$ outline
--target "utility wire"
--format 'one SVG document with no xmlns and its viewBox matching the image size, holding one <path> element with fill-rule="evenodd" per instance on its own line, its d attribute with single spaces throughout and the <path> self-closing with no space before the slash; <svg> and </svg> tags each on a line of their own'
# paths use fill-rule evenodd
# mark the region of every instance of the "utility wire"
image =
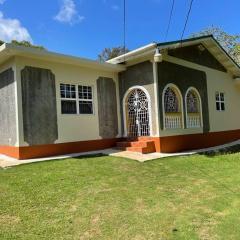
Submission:
<svg viewBox="0 0 240 240">
<path fill-rule="evenodd" d="M 189 9 L 187 15 L 184 27 L 181 37 L 181 42 L 183 40 L 184 34 L 188 23 L 189 17 L 192 9 L 193 1 L 195 0 L 191 0 Z"/>
<path fill-rule="evenodd" d="M 165 36 L 165 39 L 164 39 L 166 42 L 168 35 L 169 31 L 172 19 L 173 13 L 175 2 L 175 0 L 173 0 L 172 3 L 172 5 L 169 18 L 168 24 Z"/>
<path fill-rule="evenodd" d="M 124 55 L 124 62 L 125 62 L 126 46 L 126 0 L 123 0 L 123 39 Z"/>
</svg>

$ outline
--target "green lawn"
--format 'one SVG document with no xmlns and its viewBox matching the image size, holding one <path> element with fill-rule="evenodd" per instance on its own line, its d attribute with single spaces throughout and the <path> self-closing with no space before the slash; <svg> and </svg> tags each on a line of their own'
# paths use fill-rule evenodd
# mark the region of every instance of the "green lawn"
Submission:
<svg viewBox="0 0 240 240">
<path fill-rule="evenodd" d="M 124 239 L 146 240 L 189 239 L 201 239 L 205 240 L 214 239 L 240 239 L 240 154 L 228 154 L 230 155 L 210 156 L 200 155 L 185 157 L 167 158 L 143 163 L 139 163 L 132 160 L 104 156 L 37 163 L 20 166 L 0 171 L 0 239 L 27 239 L 107 239 L 111 240 Z"/>
</svg>

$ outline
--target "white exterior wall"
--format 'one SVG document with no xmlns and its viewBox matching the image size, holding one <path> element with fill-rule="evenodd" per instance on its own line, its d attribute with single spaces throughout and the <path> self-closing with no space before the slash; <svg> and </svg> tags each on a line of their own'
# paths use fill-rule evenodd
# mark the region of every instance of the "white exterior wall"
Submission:
<svg viewBox="0 0 240 240">
<path fill-rule="evenodd" d="M 99 77 L 106 77 L 114 79 L 116 86 L 117 98 L 118 118 L 119 134 L 121 131 L 118 90 L 118 73 L 109 72 L 71 65 L 43 61 L 25 58 L 21 57 L 17 57 L 16 61 L 17 69 L 18 91 L 18 102 L 19 124 L 19 128 L 20 146 L 27 146 L 28 144 L 24 141 L 23 126 L 22 105 L 21 82 L 21 70 L 26 66 L 30 66 L 34 67 L 50 69 L 55 76 L 56 86 L 57 111 L 58 133 L 58 140 L 54 143 L 61 143 L 93 140 L 102 139 L 99 135 L 98 108 L 97 87 L 96 82 Z M 61 114 L 60 85 L 60 83 L 86 85 L 93 86 L 93 102 L 94 114 L 90 115 L 65 114 Z"/>
</svg>

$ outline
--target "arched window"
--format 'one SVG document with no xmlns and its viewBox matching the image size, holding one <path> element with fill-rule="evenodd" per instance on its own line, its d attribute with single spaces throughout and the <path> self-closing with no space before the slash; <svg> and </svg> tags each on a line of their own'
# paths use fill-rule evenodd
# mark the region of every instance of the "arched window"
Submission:
<svg viewBox="0 0 240 240">
<path fill-rule="evenodd" d="M 163 101 L 164 121 L 164 128 L 167 129 L 175 129 L 182 128 L 183 126 L 182 119 L 183 121 L 182 114 L 182 99 L 181 94 L 177 87 L 174 85 L 170 85 L 166 86 L 164 91 L 163 92 Z"/>
<path fill-rule="evenodd" d="M 174 113 L 179 112 L 179 101 L 177 95 L 172 88 L 168 87 L 165 92 L 164 99 L 165 113 Z"/>
<path fill-rule="evenodd" d="M 186 94 L 185 103 L 186 101 L 186 112 L 187 128 L 200 128 L 202 124 L 202 120 L 201 105 L 201 101 L 200 96 L 197 90 L 193 88 L 189 88 Z"/>
<path fill-rule="evenodd" d="M 199 113 L 199 100 L 197 94 L 192 90 L 190 90 L 187 94 L 187 112 L 190 113 Z"/>
</svg>

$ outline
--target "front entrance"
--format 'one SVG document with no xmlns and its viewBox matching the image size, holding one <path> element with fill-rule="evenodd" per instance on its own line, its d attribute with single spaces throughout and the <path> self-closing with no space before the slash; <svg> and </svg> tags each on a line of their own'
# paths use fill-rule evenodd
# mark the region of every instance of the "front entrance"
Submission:
<svg viewBox="0 0 240 240">
<path fill-rule="evenodd" d="M 133 89 L 128 95 L 126 99 L 125 105 L 126 109 L 126 121 L 127 133 L 128 137 L 150 136 L 150 131 L 149 110 L 149 102 L 148 98 L 146 94 L 143 90 L 139 89 Z"/>
</svg>

